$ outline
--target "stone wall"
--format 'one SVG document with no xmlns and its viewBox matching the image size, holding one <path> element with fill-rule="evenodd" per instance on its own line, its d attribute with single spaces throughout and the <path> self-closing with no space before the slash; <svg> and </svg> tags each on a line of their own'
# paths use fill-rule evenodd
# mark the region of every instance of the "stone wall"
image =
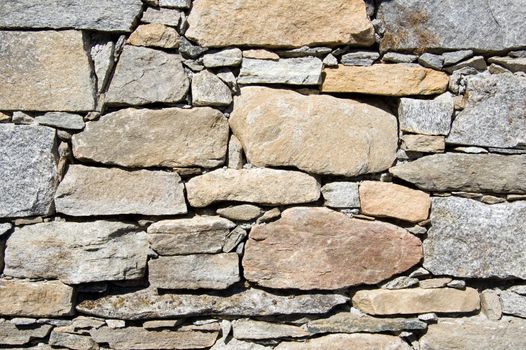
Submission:
<svg viewBox="0 0 526 350">
<path fill-rule="evenodd" d="M 526 7 L 524 1 L 430 0 L 120 0 L 5 0 L 0 2 L 0 317 L 0 348 L 284 350 L 347 349 L 526 349 Z"/>
</svg>

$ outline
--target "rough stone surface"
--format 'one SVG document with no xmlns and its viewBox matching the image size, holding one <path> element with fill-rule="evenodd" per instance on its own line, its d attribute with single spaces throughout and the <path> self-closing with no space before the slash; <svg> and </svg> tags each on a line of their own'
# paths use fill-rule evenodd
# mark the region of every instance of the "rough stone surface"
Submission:
<svg viewBox="0 0 526 350">
<path fill-rule="evenodd" d="M 195 177 L 186 183 L 186 188 L 189 204 L 194 207 L 204 207 L 212 203 L 223 201 L 237 201 L 268 205 L 280 205 L 306 203 L 316 201 L 320 195 L 320 186 L 317 180 L 313 177 L 300 172 L 269 169 L 255 168 L 242 170 L 226 169 L 219 169 L 203 175 Z"/>
<path fill-rule="evenodd" d="M 192 0 L 159 0 L 159 5 L 162 7 L 175 8 L 179 8 L 184 9 L 189 8 L 192 4 Z"/>
<path fill-rule="evenodd" d="M 368 46 L 374 44 L 374 30 L 366 15 L 365 3 L 361 0 L 332 0 L 328 2 L 322 2 L 315 0 L 280 0 L 262 3 L 256 0 L 245 0 L 242 4 L 234 1 L 210 0 L 202 0 L 194 3 L 188 21 L 190 27 L 186 34 L 191 39 L 196 40 L 201 46 L 236 46 L 275 47 L 294 47 L 320 45 L 353 45 Z"/>
<path fill-rule="evenodd" d="M 306 340 L 302 342 L 281 342 L 274 350 L 325 350 L 323 349 L 340 350 L 354 349 L 369 350 L 385 349 L 394 350 L 411 350 L 410 346 L 397 336 L 378 334 L 332 334 L 318 338 Z"/>
<path fill-rule="evenodd" d="M 50 112 L 36 117 L 35 120 L 38 124 L 48 126 L 64 129 L 73 130 L 81 130 L 84 128 L 85 124 L 82 116 L 77 114 L 68 113 L 62 112 Z"/>
<path fill-rule="evenodd" d="M 155 47 L 167 49 L 173 49 L 179 47 L 179 35 L 175 29 L 160 23 L 152 23 L 138 26 L 128 39 L 128 43 L 131 45 L 138 46 Z"/>
<path fill-rule="evenodd" d="M 322 80 L 322 71 L 323 65 L 320 59 L 313 57 L 303 57 L 299 58 L 281 59 L 277 61 L 269 60 L 243 59 L 241 70 L 237 82 L 240 84 L 278 84 L 301 85 L 319 85 Z"/>
<path fill-rule="evenodd" d="M 429 135 L 448 135 L 450 130 L 451 121 L 454 110 L 454 102 L 451 93 L 445 93 L 431 100 L 404 98 L 400 99 L 398 111 L 398 116 L 400 124 L 400 129 L 404 131 Z"/>
<path fill-rule="evenodd" d="M 231 206 L 224 208 L 218 209 L 217 214 L 228 219 L 232 220 L 247 221 L 255 219 L 263 213 L 262 209 L 256 206 L 248 204 L 240 204 L 242 205 Z"/>
<path fill-rule="evenodd" d="M 178 10 L 166 8 L 158 8 L 148 7 L 142 16 L 141 21 L 147 23 L 158 23 L 170 26 L 177 27 L 179 23 L 181 16 L 181 12 Z"/>
<path fill-rule="evenodd" d="M 380 54 L 376 52 L 370 51 L 354 51 L 356 52 L 351 52 L 343 55 L 340 60 L 343 65 L 358 66 L 369 66 L 373 64 L 380 56 Z"/>
<path fill-rule="evenodd" d="M 438 70 L 442 70 L 444 63 L 444 57 L 438 55 L 427 53 L 423 53 L 418 59 L 418 64 L 419 62 L 422 66 Z"/>
<path fill-rule="evenodd" d="M 56 327 L 50 335 L 49 341 L 49 345 L 57 347 L 61 347 L 66 348 L 78 350 L 98 350 L 99 347 L 95 341 L 88 336 L 86 336 L 57 331 Z"/>
<path fill-rule="evenodd" d="M 237 48 L 229 49 L 220 51 L 215 53 L 205 54 L 202 60 L 205 67 L 210 68 L 218 67 L 237 66 L 241 65 L 243 55 L 241 50 Z"/>
<path fill-rule="evenodd" d="M 193 75 L 192 80 L 191 87 L 193 103 L 196 106 L 228 106 L 232 101 L 232 94 L 230 89 L 221 79 L 211 72 L 205 70 Z"/>
<path fill-rule="evenodd" d="M 76 284 L 89 282 L 136 279 L 141 278 L 145 273 L 148 250 L 148 244 L 145 232 L 140 232 L 136 226 L 117 222 L 103 221 L 81 223 L 71 222 L 53 222 L 30 225 L 15 229 L 8 240 L 5 258 L 5 275 L 22 278 L 35 278 L 58 279 L 67 284 Z"/>
<path fill-rule="evenodd" d="M 274 60 L 276 61 L 280 59 L 279 55 L 271 51 L 260 49 L 252 49 L 248 50 L 244 50 L 242 54 L 243 58 L 252 59 L 261 59 Z"/>
<path fill-rule="evenodd" d="M 53 198 L 58 180 L 56 163 L 57 159 L 56 138 L 54 130 L 48 127 L 5 124 L 0 124 L 0 172 L 1 176 L 0 187 L 1 198 L 0 203 L 0 217 L 20 217 L 36 215 L 48 215 L 52 210 Z"/>
<path fill-rule="evenodd" d="M 385 223 L 363 221 L 349 218 L 343 214 L 324 208 L 299 207 L 288 209 L 283 212 L 280 220 L 264 225 L 259 225 L 252 228 L 246 246 L 243 261 L 244 277 L 248 280 L 268 288 L 289 288 L 306 290 L 313 289 L 337 289 L 362 284 L 374 284 L 406 270 L 418 263 L 422 257 L 420 240 L 398 227 Z"/>
<path fill-rule="evenodd" d="M 325 206 L 336 208 L 360 208 L 360 202 L 357 182 L 331 182 L 324 185 L 321 189 L 323 197 L 325 201 Z"/>
<path fill-rule="evenodd" d="M 266 322 L 247 319 L 233 320 L 233 335 L 235 339 L 255 340 L 259 340 L 281 338 L 292 338 L 305 337 L 309 335 L 309 333 L 299 326 Z"/>
<path fill-rule="evenodd" d="M 494 63 L 502 66 L 506 68 L 512 72 L 526 72 L 526 57 L 516 57 L 518 58 L 510 57 L 492 57 L 488 59 L 489 64 L 490 63 Z"/>
<path fill-rule="evenodd" d="M 95 99 L 95 82 L 91 75 L 91 70 L 87 54 L 84 48 L 84 41 L 81 32 L 68 30 L 66 31 L 0 31 L 0 75 L 4 82 L 0 87 L 0 110 L 62 111 L 88 111 L 94 109 Z M 20 1 L 5 3 L 0 6 L 0 22 L 7 17 L 1 14 L 2 11 L 10 11 L 14 7 L 22 6 L 31 8 L 32 1 Z M 53 1 L 45 1 L 42 3 L 50 3 Z"/>
<path fill-rule="evenodd" d="M 382 61 L 386 62 L 397 63 L 411 63 L 417 60 L 419 56 L 410 54 L 404 54 L 393 52 L 388 52 L 382 57 Z"/>
<path fill-rule="evenodd" d="M 460 50 L 458 51 L 448 52 L 441 54 L 444 60 L 443 64 L 447 66 L 452 65 L 469 58 L 473 56 L 473 50 Z"/>
<path fill-rule="evenodd" d="M 444 152 L 445 148 L 445 139 L 443 136 L 421 135 L 403 135 L 401 148 L 404 150 L 413 152 L 434 153 L 439 153 Z"/>
<path fill-rule="evenodd" d="M 100 93 L 105 89 L 107 85 L 115 63 L 115 54 L 116 44 L 107 37 L 103 36 L 100 40 L 95 40 L 90 49 L 90 53 L 94 68 L 95 74 L 97 78 L 97 91 Z"/>
<path fill-rule="evenodd" d="M 183 192 L 183 185 L 179 176 L 175 173 L 141 170 L 132 172 L 114 168 L 98 168 L 79 165 L 71 165 L 66 175 L 60 184 L 56 192 L 55 203 L 58 212 L 74 216 L 113 215 L 118 214 L 167 215 L 183 214 L 187 212 Z"/>
<path fill-rule="evenodd" d="M 207 168 L 221 165 L 224 161 L 226 156 L 228 137 L 228 124 L 226 118 L 220 112 L 210 108 L 194 108 L 190 109 L 172 108 L 166 108 L 157 110 L 128 108 L 102 116 L 98 121 L 88 122 L 84 131 L 73 136 L 72 141 L 74 155 L 78 159 L 128 167 L 187 167 L 198 166 Z"/>
<path fill-rule="evenodd" d="M 433 198 L 431 217 L 432 225 L 428 232 L 428 237 L 424 242 L 424 267 L 434 274 L 473 278 L 487 278 L 491 277 L 506 278 L 516 277 L 526 279 L 526 258 L 523 253 L 526 248 L 525 244 L 526 232 L 524 228 L 524 218 L 526 214 L 526 202 L 518 202 L 489 205 L 465 198 L 453 197 Z"/>
<path fill-rule="evenodd" d="M 350 176 L 381 171 L 386 169 L 395 161 L 398 135 L 395 117 L 379 108 L 352 100 L 339 99 L 331 96 L 317 95 L 306 96 L 290 91 L 258 87 L 247 87 L 242 89 L 241 96 L 236 97 L 229 125 L 242 144 L 248 160 L 256 166 L 293 166 L 312 173 L 331 174 Z M 335 152 L 335 145 L 340 151 Z"/>
<path fill-rule="evenodd" d="M 500 299 L 502 303 L 502 312 L 505 314 L 512 315 L 524 318 L 526 318 L 526 297 L 518 294 L 512 291 L 505 290 L 499 293 Z"/>
<path fill-rule="evenodd" d="M 508 193 L 526 193 L 526 155 L 512 155 L 508 156 L 492 154 L 475 154 L 448 153 L 427 156 L 411 162 L 399 165 L 389 169 L 390 173 L 397 177 L 414 184 L 421 189 L 429 191 L 456 191 L 479 192 Z"/>
<path fill-rule="evenodd" d="M 274 348 L 265 346 L 255 343 L 242 341 L 232 338 L 225 342 L 224 338 L 217 340 L 216 344 L 209 350 L 271 350 Z"/>
<path fill-rule="evenodd" d="M 480 294 L 481 302 L 481 310 L 484 315 L 490 320 L 496 321 L 502 318 L 502 305 L 498 293 L 494 290 L 489 289 L 484 291 Z"/>
<path fill-rule="evenodd" d="M 448 76 L 444 73 L 427 68 L 423 68 L 417 65 L 395 64 L 377 64 L 369 67 L 345 66 L 341 65 L 336 68 L 330 68 L 323 70 L 326 75 L 321 88 L 323 92 L 336 93 L 359 93 L 392 96 L 423 95 L 430 95 L 439 94 L 445 92 L 448 84 Z"/>
<path fill-rule="evenodd" d="M 41 339 L 45 337 L 50 333 L 52 326 L 48 325 L 40 325 L 34 328 L 18 328 L 10 322 L 2 320 L 0 323 L 0 345 L 23 345 L 27 344 L 32 340 L 37 339 Z"/>
</svg>

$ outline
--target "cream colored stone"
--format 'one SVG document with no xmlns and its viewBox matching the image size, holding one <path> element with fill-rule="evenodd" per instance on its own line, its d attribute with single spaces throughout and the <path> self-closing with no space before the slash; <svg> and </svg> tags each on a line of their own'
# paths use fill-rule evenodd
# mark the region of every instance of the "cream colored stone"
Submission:
<svg viewBox="0 0 526 350">
<path fill-rule="evenodd" d="M 328 68 L 324 70 L 326 76 L 321 88 L 322 92 L 343 93 L 357 93 L 392 96 L 427 95 L 439 94 L 445 92 L 448 85 L 448 76 L 444 73 L 415 65 L 395 64 L 378 64 L 367 67 L 349 66 L 340 65 L 336 68 Z"/>
<path fill-rule="evenodd" d="M 408 151 L 430 153 L 435 153 L 444 152 L 445 146 L 445 140 L 444 136 L 418 135 L 402 135 L 402 149 Z"/>
<path fill-rule="evenodd" d="M 377 350 L 381 349 L 388 350 L 408 350 L 412 349 L 408 344 L 398 337 L 390 335 L 376 334 L 359 334 L 331 334 L 318 338 L 306 340 L 302 342 L 283 342 L 276 347 L 275 350 L 347 350 L 351 349 L 368 350 Z"/>
<path fill-rule="evenodd" d="M 278 61 L 281 57 L 275 53 L 271 51 L 260 49 L 250 49 L 252 50 L 247 50 L 243 51 L 242 56 L 243 54 L 243 58 L 254 59 L 271 60 Z"/>
<path fill-rule="evenodd" d="M 159 23 L 153 23 L 151 24 L 145 24 L 138 26 L 128 39 L 128 43 L 135 46 L 158 47 L 168 49 L 173 49 L 179 47 L 179 35 L 175 29 Z"/>
<path fill-rule="evenodd" d="M 309 333 L 299 326 L 277 323 L 273 323 L 248 319 L 241 319 L 233 321 L 233 334 L 234 338 L 242 340 L 261 340 L 266 339 L 289 338 L 308 337 Z"/>
<path fill-rule="evenodd" d="M 481 298 L 481 309 L 483 314 L 490 320 L 497 320 L 501 319 L 502 315 L 502 306 L 500 298 L 498 294 L 495 290 L 487 289 L 482 292 L 480 296 Z"/>
</svg>

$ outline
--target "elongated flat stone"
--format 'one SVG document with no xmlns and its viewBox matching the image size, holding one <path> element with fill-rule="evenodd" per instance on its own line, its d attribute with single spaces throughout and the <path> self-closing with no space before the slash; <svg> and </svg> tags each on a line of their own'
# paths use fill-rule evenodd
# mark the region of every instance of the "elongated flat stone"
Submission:
<svg viewBox="0 0 526 350">
<path fill-rule="evenodd" d="M 447 275 L 472 278 L 526 278 L 526 257 L 523 253 L 526 249 L 526 232 L 524 228 L 524 220 L 526 213 L 526 202 L 522 201 L 490 205 L 466 198 L 454 197 L 433 198 L 431 217 L 432 226 L 428 232 L 428 237 L 424 242 L 424 267 L 436 275 Z"/>
<path fill-rule="evenodd" d="M 321 77 L 323 65 L 320 59 L 313 57 L 304 57 L 302 58 L 281 59 L 277 61 L 269 60 L 243 59 L 240 73 L 237 82 L 244 85 L 251 84 L 278 84 L 301 85 L 319 85 L 321 82 Z"/>
<path fill-rule="evenodd" d="M 295 207 L 284 211 L 280 219 L 274 222 L 253 227 L 246 244 L 243 261 L 244 275 L 247 280 L 269 288 L 289 288 L 305 290 L 314 289 L 337 289 L 362 284 L 374 284 L 406 270 L 418 263 L 422 256 L 420 240 L 406 231 L 391 224 L 350 219 L 345 215 L 326 208 Z"/>
<path fill-rule="evenodd" d="M 195 40 L 202 46 L 243 46 L 266 47 L 295 47 L 321 45 L 353 45 L 368 46 L 374 44 L 374 31 L 371 24 L 366 15 L 365 3 L 361 0 L 335 0 L 328 2 L 322 2 L 315 0 L 279 0 L 262 2 L 255 0 L 245 0 L 241 3 L 221 0 L 202 0 L 194 3 L 188 20 L 189 28 L 186 34 L 189 38 Z"/>
<path fill-rule="evenodd" d="M 102 116 L 99 120 L 88 122 L 84 131 L 73 136 L 72 141 L 74 156 L 78 159 L 128 167 L 189 167 L 194 166 L 207 167 L 215 167 L 222 164 L 226 156 L 229 130 L 227 120 L 222 113 L 211 108 L 194 108 L 190 109 L 168 108 L 157 110 L 128 108 Z"/>
<path fill-rule="evenodd" d="M 94 109 L 95 101 L 95 81 L 92 77 L 91 69 L 87 54 L 84 48 L 84 42 L 81 31 L 68 31 L 0 31 L 0 75 L 4 82 L 0 87 L 0 110 L 59 111 L 89 111 Z M 0 4 L 0 21 L 5 20 L 6 16 L 1 11 L 11 11 L 12 7 L 22 3 L 18 1 Z M 23 6 L 31 7 L 28 3 L 37 4 L 41 2 L 22 1 Z"/>
<path fill-rule="evenodd" d="M 212 203 L 223 201 L 237 201 L 255 203 L 267 205 L 279 205 L 305 203 L 316 201 L 320 195 L 320 185 L 314 177 L 300 172 L 258 168 L 241 170 L 227 169 L 219 169 L 191 179 L 186 185 L 188 200 L 192 207 L 205 207 Z"/>
<path fill-rule="evenodd" d="M 412 348 L 400 338 L 396 336 L 379 334 L 331 334 L 319 338 L 311 339 L 300 342 L 281 342 L 274 350 L 318 350 L 327 349 L 340 350 L 349 349 L 372 350 L 382 349 L 397 350 L 409 350 Z"/>
<path fill-rule="evenodd" d="M 502 312 L 505 314 L 512 315 L 524 318 L 526 318 L 526 296 L 524 296 L 508 290 L 499 292 L 500 299 L 502 303 Z"/>
<path fill-rule="evenodd" d="M 445 93 L 431 100 L 405 98 L 401 98 L 398 110 L 398 116 L 401 130 L 420 134 L 431 135 L 448 135 L 450 130 L 452 117 L 454 110 L 454 102 L 451 93 Z"/>
<path fill-rule="evenodd" d="M 32 340 L 45 338 L 50 332 L 53 327 L 50 325 L 39 325 L 35 327 L 29 328 L 19 328 L 14 324 L 8 321 L 2 320 L 0 323 L 0 345 L 23 345 L 27 344 Z"/>
<path fill-rule="evenodd" d="M 360 208 L 360 202 L 358 188 L 359 183 L 355 182 L 345 182 L 331 182 L 324 185 L 321 190 L 325 201 L 325 206 L 336 208 Z"/>
<path fill-rule="evenodd" d="M 310 335 L 302 328 L 298 326 L 260 321 L 245 319 L 241 319 L 233 321 L 233 335 L 235 339 L 258 340 L 282 338 L 291 338 L 306 337 Z"/>
<path fill-rule="evenodd" d="M 447 153 L 423 157 L 411 162 L 399 165 L 389 169 L 390 173 L 397 177 L 414 184 L 421 189 L 429 191 L 456 191 L 502 193 L 526 193 L 526 155 L 512 155 L 508 156 L 492 154 L 473 154 Z"/>
<path fill-rule="evenodd" d="M 105 296 L 95 300 L 84 300 L 76 307 L 79 312 L 102 317 L 115 318 L 130 320 L 180 317 L 184 316 L 206 315 L 259 316 L 298 314 L 313 314 L 326 313 L 336 306 L 347 303 L 348 298 L 342 295 L 334 294 L 308 294 L 280 296 L 256 289 L 249 289 L 226 297 L 202 294 L 165 294 L 159 295 L 150 290 L 146 290 L 120 295 Z"/>
<path fill-rule="evenodd" d="M 145 233 L 138 230 L 136 226 L 119 222 L 103 221 L 77 223 L 73 222 L 50 222 L 24 226 L 15 230 L 8 240 L 5 258 L 6 265 L 4 275 L 22 278 L 35 278 L 58 279 L 67 284 L 76 284 L 90 282 L 135 279 L 141 278 L 145 274 L 148 251 L 148 244 Z"/>
<path fill-rule="evenodd" d="M 395 161 L 398 139 L 397 122 L 394 116 L 377 107 L 351 100 L 322 95 L 305 96 L 295 92 L 259 87 L 244 87 L 240 96 L 235 98 L 234 108 L 229 122 L 233 132 L 242 144 L 248 160 L 256 166 L 292 166 L 313 173 L 353 176 L 361 174 L 378 172 L 386 169 Z"/>
<path fill-rule="evenodd" d="M 49 112 L 45 114 L 37 117 L 36 116 L 35 121 L 40 125 L 44 125 L 54 127 L 61 129 L 76 130 L 82 130 L 85 125 L 82 115 L 63 112 Z"/>
<path fill-rule="evenodd" d="M 178 174 L 166 172 L 141 170 L 132 172 L 114 168 L 104 168 L 88 167 L 81 165 L 71 165 L 66 175 L 60 184 L 56 192 L 55 203 L 57 212 L 75 216 L 111 215 L 120 214 L 163 215 L 183 214 L 187 212 L 183 191 L 184 187 Z"/>
</svg>

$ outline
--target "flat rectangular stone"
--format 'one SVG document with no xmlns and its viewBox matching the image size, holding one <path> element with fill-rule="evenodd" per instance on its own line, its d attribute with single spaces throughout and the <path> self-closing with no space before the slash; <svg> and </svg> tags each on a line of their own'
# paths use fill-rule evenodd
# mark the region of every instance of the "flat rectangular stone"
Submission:
<svg viewBox="0 0 526 350">
<path fill-rule="evenodd" d="M 432 153 L 439 153 L 444 152 L 445 148 L 445 140 L 444 136 L 422 135 L 406 134 L 401 137 L 402 141 L 401 149 L 407 151 L 413 152 Z"/>
<path fill-rule="evenodd" d="M 53 327 L 50 325 L 37 325 L 36 327 L 26 328 L 19 328 L 14 324 L 10 322 L 5 320 L 0 320 L 0 345 L 22 345 L 29 344 L 31 340 L 42 339 L 46 337 L 50 332 Z M 20 347 L 15 349 L 21 349 Z"/>
<path fill-rule="evenodd" d="M 325 206 L 336 208 L 360 208 L 360 203 L 358 189 L 359 183 L 355 182 L 332 182 L 324 185 L 321 189 L 323 197 L 325 201 Z"/>
<path fill-rule="evenodd" d="M 148 7 L 142 16 L 141 21 L 147 23 L 157 23 L 164 24 L 169 26 L 178 27 L 181 16 L 181 11 L 174 9 L 162 8 L 158 8 Z"/>
<path fill-rule="evenodd" d="M 237 80 L 238 84 L 278 84 L 301 85 L 317 85 L 321 84 L 321 78 L 323 64 L 320 59 L 313 57 L 298 58 L 282 59 L 277 61 L 252 59 L 243 59 L 240 73 Z"/>
<path fill-rule="evenodd" d="M 423 99 L 401 98 L 398 109 L 398 116 L 401 130 L 403 131 L 428 135 L 448 135 L 451 127 L 451 121 L 454 111 L 454 103 L 453 96 L 447 92 L 431 100 Z"/>
<path fill-rule="evenodd" d="M 234 338 L 238 339 L 253 340 L 260 340 L 282 338 L 291 338 L 306 337 L 310 334 L 301 327 L 292 325 L 259 321 L 248 319 L 239 319 L 232 322 Z"/>
</svg>

